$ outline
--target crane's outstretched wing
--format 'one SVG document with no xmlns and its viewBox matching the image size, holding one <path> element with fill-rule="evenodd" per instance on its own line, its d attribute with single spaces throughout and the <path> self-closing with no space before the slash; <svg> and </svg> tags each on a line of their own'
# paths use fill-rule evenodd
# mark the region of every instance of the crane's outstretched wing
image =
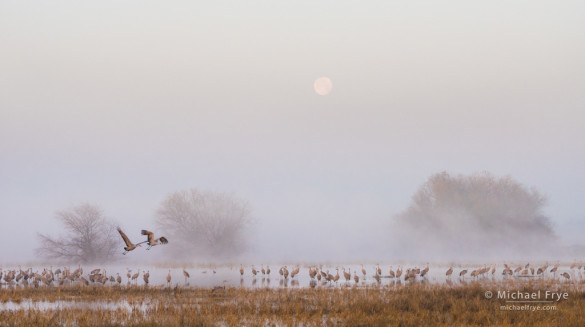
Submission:
<svg viewBox="0 0 585 327">
<path fill-rule="evenodd" d="M 132 244 L 132 243 L 126 235 L 121 229 L 121 228 L 118 227 L 117 229 L 123 239 L 126 244 L 126 246 L 130 247 Z"/>
<path fill-rule="evenodd" d="M 154 239 L 154 234 L 151 232 L 147 230 L 141 230 L 141 234 L 143 235 L 147 235 L 147 240 L 146 242 L 152 243 L 152 242 Z M 142 243 L 144 243 L 143 241 Z"/>
</svg>

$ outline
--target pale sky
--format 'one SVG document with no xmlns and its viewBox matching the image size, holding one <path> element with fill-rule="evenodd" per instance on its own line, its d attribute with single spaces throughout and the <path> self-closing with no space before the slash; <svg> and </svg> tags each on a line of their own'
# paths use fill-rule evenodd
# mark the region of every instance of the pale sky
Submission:
<svg viewBox="0 0 585 327">
<path fill-rule="evenodd" d="M 129 231 L 153 226 L 154 210 L 168 193 L 188 188 L 232 192 L 250 202 L 256 220 L 253 255 L 274 260 L 384 258 L 384 240 L 391 218 L 409 205 L 411 196 L 431 174 L 445 170 L 453 174 L 488 171 L 498 176 L 508 175 L 550 197 L 546 211 L 566 244 L 580 243 L 585 223 L 585 12 L 584 1 L 288 1 L 18 1 L 0 1 L 0 232 L 12 251 L 2 251 L 0 261 L 33 260 L 37 232 L 59 233 L 53 212 L 83 202 L 95 203 Z M 332 79 L 333 91 L 321 97 L 313 91 L 314 80 L 324 75 Z"/>
</svg>

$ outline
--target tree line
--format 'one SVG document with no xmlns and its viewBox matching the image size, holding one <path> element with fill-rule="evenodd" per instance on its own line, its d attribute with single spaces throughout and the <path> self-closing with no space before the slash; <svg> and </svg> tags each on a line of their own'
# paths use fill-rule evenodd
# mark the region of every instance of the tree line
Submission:
<svg viewBox="0 0 585 327">
<path fill-rule="evenodd" d="M 241 253 L 246 249 L 247 234 L 252 222 L 249 203 L 233 194 L 190 189 L 173 193 L 164 198 L 155 213 L 155 224 L 157 228 L 157 234 L 166 235 L 170 243 L 164 247 L 165 255 L 174 259 L 233 257 Z M 43 258 L 72 263 L 99 263 L 115 261 L 121 252 L 123 241 L 116 229 L 118 225 L 113 219 L 108 218 L 98 205 L 85 203 L 55 212 L 55 218 L 63 227 L 65 233 L 57 237 L 38 233 L 39 245 L 36 253 Z"/>
<path fill-rule="evenodd" d="M 428 258 L 453 253 L 461 253 L 465 255 L 499 255 L 511 250 L 523 254 L 542 251 L 543 244 L 550 246 L 557 239 L 549 219 L 543 212 L 548 199 L 537 190 L 525 186 L 509 176 L 498 177 L 486 172 L 467 175 L 451 175 L 445 171 L 430 176 L 413 195 L 411 203 L 406 209 L 392 218 L 392 227 L 388 234 L 393 241 L 390 253 L 400 257 L 401 252 L 413 255 L 422 254 Z M 246 250 L 252 225 L 252 211 L 248 202 L 232 194 L 188 189 L 169 194 L 160 203 L 154 215 L 158 235 L 166 235 L 170 243 L 163 249 L 171 259 L 224 258 L 236 257 Z M 116 230 L 115 222 L 107 218 L 99 206 L 85 203 L 55 213 L 55 218 L 63 225 L 65 234 L 58 237 L 39 234 L 39 254 L 46 258 L 78 263 L 107 262 L 119 257 L 122 241 Z"/>
</svg>

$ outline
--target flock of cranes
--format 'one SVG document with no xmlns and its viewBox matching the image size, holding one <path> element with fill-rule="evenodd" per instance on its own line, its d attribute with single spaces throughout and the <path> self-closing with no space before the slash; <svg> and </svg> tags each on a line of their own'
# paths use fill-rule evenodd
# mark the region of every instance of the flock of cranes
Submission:
<svg viewBox="0 0 585 327">
<path fill-rule="evenodd" d="M 138 247 L 141 247 L 141 244 L 147 243 L 148 247 L 146 250 L 150 250 L 151 247 L 161 244 L 168 244 L 168 239 L 164 236 L 155 239 L 153 232 L 146 230 L 141 230 L 141 234 L 147 236 L 147 240 L 145 241 L 134 244 L 122 230 L 119 226 L 117 229 L 120 234 L 126 245 L 124 248 L 125 251 L 123 253 L 124 255 L 129 252 L 132 251 Z"/>
<path fill-rule="evenodd" d="M 68 267 L 60 268 L 54 270 L 51 268 L 44 268 L 40 273 L 37 271 L 33 272 L 32 267 L 24 270 L 19 266 L 18 269 L 4 271 L 0 267 L 0 286 L 6 285 L 15 286 L 31 286 L 38 287 L 43 285 L 47 286 L 82 285 L 108 285 L 121 285 L 123 280 L 119 273 L 112 275 L 108 275 L 106 269 L 98 268 L 92 270 L 86 275 L 83 274 L 84 270 L 80 265 L 75 271 Z M 140 268 L 133 275 L 131 269 L 126 268 L 126 276 L 128 285 L 132 284 L 136 285 L 141 274 Z M 149 285 L 150 279 L 150 270 L 142 270 L 143 285 Z M 166 279 L 169 286 L 171 281 L 171 271 L 170 268 Z M 187 280 L 189 276 L 187 271 L 183 268 L 183 274 Z"/>
<path fill-rule="evenodd" d="M 549 270 L 550 265 L 547 263 L 542 266 L 536 268 L 529 263 L 523 266 L 521 265 L 514 268 L 505 263 L 501 274 L 504 276 L 529 277 L 544 277 L 547 272 L 555 277 L 560 265 L 558 262 Z M 471 271 L 469 276 L 473 278 L 478 278 L 488 274 L 495 275 L 496 271 L 496 265 L 490 266 L 485 266 Z M 570 266 L 569 270 L 580 275 L 578 276 L 580 277 L 584 276 L 582 271 L 585 267 L 583 264 L 578 264 L 575 262 Z M 464 269 L 459 272 L 459 277 L 464 277 L 468 273 L 468 269 Z M 565 271 L 559 275 L 567 279 L 571 279 L 571 275 Z M 450 278 L 453 272 L 453 268 L 451 266 L 446 272 L 446 276 Z"/>
<path fill-rule="evenodd" d="M 317 281 L 321 281 L 324 283 L 338 283 L 341 278 L 339 271 L 339 267 L 335 268 L 336 274 L 334 275 L 328 270 L 326 270 L 322 267 L 313 266 L 308 268 L 308 274 L 310 278 L 310 286 L 314 288 L 317 284 Z M 355 269 L 352 276 L 350 268 L 348 268 L 342 267 L 342 273 L 346 283 L 352 280 L 358 285 L 360 279 L 365 282 L 367 273 L 364 265 L 361 265 L 361 278 Z M 403 274 L 402 267 L 399 267 L 395 272 L 391 265 L 388 276 L 383 276 L 381 267 L 378 264 L 374 269 L 373 277 L 379 284 L 383 278 L 396 278 L 400 279 Z M 424 278 L 430 269 L 428 265 L 423 269 L 417 268 L 407 269 L 404 273 L 404 277 L 405 281 L 414 280 L 417 276 Z M 300 273 L 300 266 L 298 265 L 290 271 L 287 266 L 280 267 L 279 272 L 280 278 L 288 281 L 289 275 L 292 280 Z M 252 274 L 255 278 L 261 271 L 262 276 L 270 275 L 270 268 L 264 269 L 263 264 L 261 269 L 259 272 L 253 265 L 251 269 Z M 239 272 L 242 277 L 244 274 L 244 268 L 241 264 Z"/>
<path fill-rule="evenodd" d="M 308 267 L 308 274 L 310 279 L 309 286 L 315 287 L 319 281 L 328 284 L 342 282 L 348 283 L 352 281 L 357 285 L 360 281 L 365 282 L 368 276 L 366 269 L 362 263 L 360 273 L 354 269 L 353 273 L 350 268 L 341 267 L 342 276 L 340 273 L 340 267 L 335 267 L 335 274 L 333 274 L 322 266 L 318 267 L 316 266 Z M 422 269 L 417 267 L 409 268 L 403 268 L 403 266 L 398 266 L 395 271 L 391 265 L 387 274 L 383 274 L 382 269 L 378 263 L 373 269 L 370 279 L 375 281 L 379 284 L 383 278 L 400 281 L 403 280 L 406 282 L 425 281 L 428 275 L 430 269 L 428 264 Z M 556 263 L 553 267 L 547 263 L 539 267 L 532 267 L 528 264 L 514 267 L 505 264 L 500 274 L 504 277 L 538 277 L 542 278 L 549 277 L 556 278 L 560 264 Z M 457 275 L 461 279 L 470 278 L 476 280 L 490 276 L 494 278 L 497 270 L 495 265 L 485 265 L 472 269 L 468 268 L 460 269 Z M 569 280 L 573 276 L 579 279 L 585 278 L 585 265 L 575 262 L 570 266 L 569 271 L 564 271 L 558 275 L 564 279 Z M 300 268 L 297 264 L 296 268 L 290 271 L 287 266 L 280 267 L 279 272 L 280 278 L 285 280 L 289 279 L 293 279 L 299 274 Z M 261 273 L 263 277 L 270 274 L 270 268 L 264 269 L 263 265 L 259 271 L 252 265 L 251 272 L 254 278 Z M 451 279 L 455 270 L 451 267 L 445 271 L 446 282 L 451 285 Z M 246 272 L 241 264 L 239 271 L 242 278 Z"/>
<path fill-rule="evenodd" d="M 123 279 L 118 272 L 116 275 L 108 275 L 106 270 L 100 268 L 94 269 L 86 276 L 83 275 L 83 268 L 80 266 L 76 269 L 72 271 L 69 267 L 59 268 L 53 271 L 52 267 L 48 269 L 44 268 L 42 272 L 33 272 L 31 268 L 24 270 L 19 266 L 18 269 L 9 270 L 5 272 L 0 267 L 0 285 L 16 285 L 29 286 L 29 284 L 37 287 L 41 285 L 51 286 L 56 284 L 60 286 L 67 284 L 71 284 L 78 283 L 83 285 L 98 284 L 106 285 L 106 283 L 121 285 Z M 136 249 L 146 242 L 148 246 L 147 250 L 156 245 L 168 243 L 168 239 L 163 236 L 156 239 L 153 232 L 146 230 L 141 230 L 141 234 L 147 237 L 145 241 L 134 244 L 119 226 L 117 229 L 126 245 L 123 254 L 125 254 Z M 137 280 L 140 275 L 140 269 L 135 273 L 131 275 L 131 270 L 127 268 L 126 276 L 129 284 L 132 282 L 137 285 Z M 148 285 L 150 280 L 150 271 L 143 271 L 142 277 L 144 285 Z M 189 277 L 188 271 L 183 269 L 183 273 L 185 277 L 185 282 Z M 171 279 L 170 269 L 167 278 L 167 284 L 170 285 Z"/>
<path fill-rule="evenodd" d="M 119 273 L 109 274 L 106 269 L 97 268 L 84 275 L 84 269 L 80 266 L 75 269 L 65 267 L 54 270 L 50 268 L 44 268 L 40 271 L 33 271 L 32 267 L 24 270 L 18 265 L 18 269 L 0 270 L 0 286 L 32 286 L 93 285 L 121 285 L 125 279 Z M 343 267 L 328 268 L 321 266 L 314 266 L 306 267 L 309 280 L 309 287 L 315 287 L 319 281 L 324 285 L 336 285 L 341 282 L 359 284 L 367 281 L 376 282 L 380 285 L 383 278 L 393 281 L 417 282 L 416 281 L 426 282 L 429 277 L 430 268 L 428 264 L 423 268 L 405 268 L 399 266 L 395 269 L 391 266 L 385 272 L 378 264 L 368 273 L 362 264 L 361 269 L 354 267 L 353 273 L 351 268 Z M 559 278 L 563 280 L 583 280 L 585 273 L 585 265 L 574 262 L 570 267 L 566 266 L 561 269 L 560 264 L 534 266 L 530 264 L 513 266 L 505 264 L 498 270 L 495 265 L 488 265 L 459 268 L 450 267 L 444 273 L 445 283 L 452 285 L 451 278 L 480 280 L 481 278 L 501 276 L 505 278 L 512 277 Z M 141 276 L 141 285 L 150 285 L 150 270 L 138 268 L 134 274 L 131 269 L 126 268 L 126 285 L 138 285 Z M 283 284 L 290 280 L 293 285 L 299 285 L 298 277 L 301 272 L 300 264 L 292 268 L 282 266 L 278 268 L 278 276 Z M 261 265 L 259 270 L 253 264 L 250 269 L 253 287 L 257 277 L 267 278 L 269 284 L 272 271 L 270 266 Z M 240 285 L 243 287 L 247 269 L 241 264 L 239 268 L 240 278 Z M 184 285 L 188 285 L 191 276 L 187 270 L 183 268 Z M 172 270 L 168 269 L 166 276 L 166 285 L 170 287 L 172 280 Z M 434 268 L 435 273 L 431 279 L 435 280 L 443 273 Z M 224 280 L 223 285 L 223 289 L 228 280 Z M 157 284 L 161 286 L 160 277 Z"/>
</svg>

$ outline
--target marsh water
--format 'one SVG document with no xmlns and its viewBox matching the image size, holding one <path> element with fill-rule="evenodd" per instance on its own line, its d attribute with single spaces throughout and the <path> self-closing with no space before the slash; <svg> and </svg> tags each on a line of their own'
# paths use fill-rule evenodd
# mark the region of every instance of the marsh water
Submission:
<svg viewBox="0 0 585 327">
<path fill-rule="evenodd" d="M 409 268 L 425 269 L 426 265 L 407 264 L 401 265 L 379 264 L 382 273 L 378 279 L 374 275 L 378 265 L 369 264 L 364 266 L 356 264 L 336 265 L 305 265 L 289 264 L 253 265 L 249 265 L 197 266 L 168 268 L 154 265 L 139 267 L 106 266 L 99 271 L 107 276 L 120 276 L 122 286 L 133 285 L 148 287 L 212 288 L 218 286 L 250 288 L 305 288 L 372 287 L 399 287 L 415 283 L 438 284 L 446 284 L 450 286 L 463 286 L 476 281 L 487 284 L 507 279 L 515 281 L 525 281 L 541 279 L 548 279 L 561 283 L 581 281 L 585 274 L 583 267 L 559 266 L 556 272 L 550 272 L 551 267 L 542 275 L 532 274 L 529 267 L 527 275 L 518 272 L 511 276 L 502 275 L 504 264 L 498 265 L 492 275 L 492 264 L 488 272 L 479 277 L 471 277 L 469 272 L 489 266 L 473 265 L 429 265 L 428 273 L 423 277 L 417 276 L 414 280 L 404 281 L 404 272 L 401 278 L 390 278 L 390 268 L 395 272 L 399 268 L 405 271 Z M 11 310 L 60 310 L 65 309 L 98 310 L 125 310 L 131 312 L 139 311 L 143 312 L 158 304 L 156 299 L 137 302 L 122 301 L 95 301 L 77 300 L 37 301 L 25 300 L 14 302 L 10 300 L 0 303 L 0 311 Z M 323 271 L 335 275 L 339 272 L 338 282 L 312 279 L 309 275 L 309 268 L 319 267 Z M 298 267 L 300 272 L 294 277 L 285 278 L 279 274 L 279 269 L 286 266 L 290 272 Z M 7 284 L 3 279 L 0 289 L 6 290 L 11 288 L 34 287 L 22 285 L 22 280 L 17 284 L 14 280 Z M 83 277 L 89 279 L 90 271 L 100 267 L 84 267 Z M 103 283 L 90 283 L 100 287 L 111 287 L 119 282 L 109 282 Z M 347 281 L 343 273 L 344 269 L 351 272 L 351 279 Z M 33 272 L 41 273 L 45 267 L 31 267 Z M 149 284 L 145 283 L 143 276 L 145 272 L 149 273 Z M 53 282 L 50 286 L 41 284 L 37 287 L 57 287 L 57 282 Z M 450 267 L 454 268 L 451 276 L 446 276 L 446 272 Z M 262 268 L 266 269 L 270 267 L 270 274 L 262 274 Z M 3 273 L 17 268 L 3 267 Z M 569 274 L 569 279 L 560 275 L 565 272 Z M 464 276 L 459 276 L 462 270 L 468 270 Z M 510 267 L 524 267 L 524 265 L 517 264 Z M 354 279 L 356 273 L 359 278 L 357 284 Z M 169 273 L 171 277 L 170 283 L 166 282 Z M 139 277 L 131 279 L 140 270 Z M 244 269 L 244 274 L 240 274 L 240 267 Z M 256 276 L 252 272 L 252 268 L 257 270 Z M 189 277 L 184 276 L 184 270 L 188 273 Z M 364 276 L 362 268 L 367 272 Z M 70 283 L 65 282 L 63 288 Z"/>
<path fill-rule="evenodd" d="M 124 301 L 65 301 L 61 300 L 55 301 L 39 301 L 26 300 L 17 302 L 8 301 L 4 303 L 0 303 L 0 311 L 9 310 L 57 310 L 70 309 L 93 310 L 109 310 L 113 311 L 122 309 L 128 311 L 139 311 L 143 313 L 149 308 L 156 304 L 156 302 L 135 302 L 135 303 L 123 300 Z"/>
<path fill-rule="evenodd" d="M 363 265 L 359 264 L 338 264 L 322 265 L 286 264 L 248 265 L 196 266 L 181 268 L 169 268 L 154 265 L 150 266 L 134 267 L 110 266 L 103 267 L 93 266 L 83 267 L 83 277 L 89 279 L 90 271 L 100 268 L 100 273 L 116 278 L 120 276 L 122 285 L 146 285 L 143 275 L 149 273 L 148 286 L 191 287 L 197 287 L 210 288 L 225 285 L 229 287 L 244 287 L 248 288 L 265 287 L 311 287 L 310 268 L 318 267 L 322 271 L 334 275 L 339 274 L 338 282 L 328 282 L 322 279 L 316 283 L 316 287 L 336 287 L 347 286 L 356 284 L 354 278 L 356 274 L 359 278 L 358 286 L 380 286 L 404 283 L 405 271 L 410 268 L 424 269 L 428 265 L 404 264 L 396 265 L 380 264 L 381 274 L 378 281 L 375 277 L 375 271 L 378 265 L 374 264 Z M 563 281 L 562 273 L 567 272 L 572 280 L 581 280 L 585 273 L 585 269 L 576 267 L 571 268 L 567 265 L 560 265 L 555 273 L 550 272 L 551 265 L 543 275 L 538 276 L 536 272 L 532 273 L 530 267 L 536 271 L 538 266 L 528 267 L 528 275 L 522 275 L 519 271 L 512 276 L 504 276 L 502 272 L 504 268 L 503 264 L 498 264 L 494 273 L 491 272 L 493 265 L 484 266 L 480 265 L 429 265 L 428 273 L 423 277 L 417 276 L 413 282 L 440 284 L 464 283 L 476 280 L 498 280 L 504 278 L 555 278 Z M 281 267 L 286 267 L 290 272 L 298 267 L 299 273 L 293 278 L 289 277 L 286 279 L 278 273 Z M 490 271 L 479 277 L 471 277 L 472 270 L 488 267 Z M 390 278 L 390 269 L 396 272 L 398 268 L 402 269 L 403 275 L 399 278 Z M 2 287 L 22 287 L 21 283 L 6 283 L 2 279 Z M 33 272 L 41 273 L 46 267 L 31 267 Z M 351 279 L 347 282 L 343 273 L 344 269 L 351 274 Z M 451 276 L 446 276 L 446 272 L 450 267 L 454 268 Z M 270 267 L 270 274 L 262 274 L 261 270 Z M 108 281 L 102 286 L 118 285 L 118 283 Z M 518 264 L 509 264 L 512 269 L 525 266 Z M 4 274 L 9 270 L 19 268 L 3 267 Z M 464 276 L 459 276 L 462 270 L 468 270 Z M 188 273 L 189 277 L 184 276 L 183 269 Z M 170 275 L 171 281 L 167 283 L 167 275 Z M 240 275 L 240 268 L 244 269 L 244 274 Z M 136 273 L 140 273 L 135 279 L 131 279 Z M 256 269 L 256 275 L 252 274 L 252 269 Z M 51 286 L 56 286 L 57 282 L 53 282 Z M 362 268 L 367 272 L 364 276 Z M 72 272 L 77 267 L 71 267 Z M 99 286 L 102 283 L 93 283 Z M 22 266 L 23 270 L 29 269 Z M 56 274 L 55 279 L 60 278 Z"/>
</svg>

